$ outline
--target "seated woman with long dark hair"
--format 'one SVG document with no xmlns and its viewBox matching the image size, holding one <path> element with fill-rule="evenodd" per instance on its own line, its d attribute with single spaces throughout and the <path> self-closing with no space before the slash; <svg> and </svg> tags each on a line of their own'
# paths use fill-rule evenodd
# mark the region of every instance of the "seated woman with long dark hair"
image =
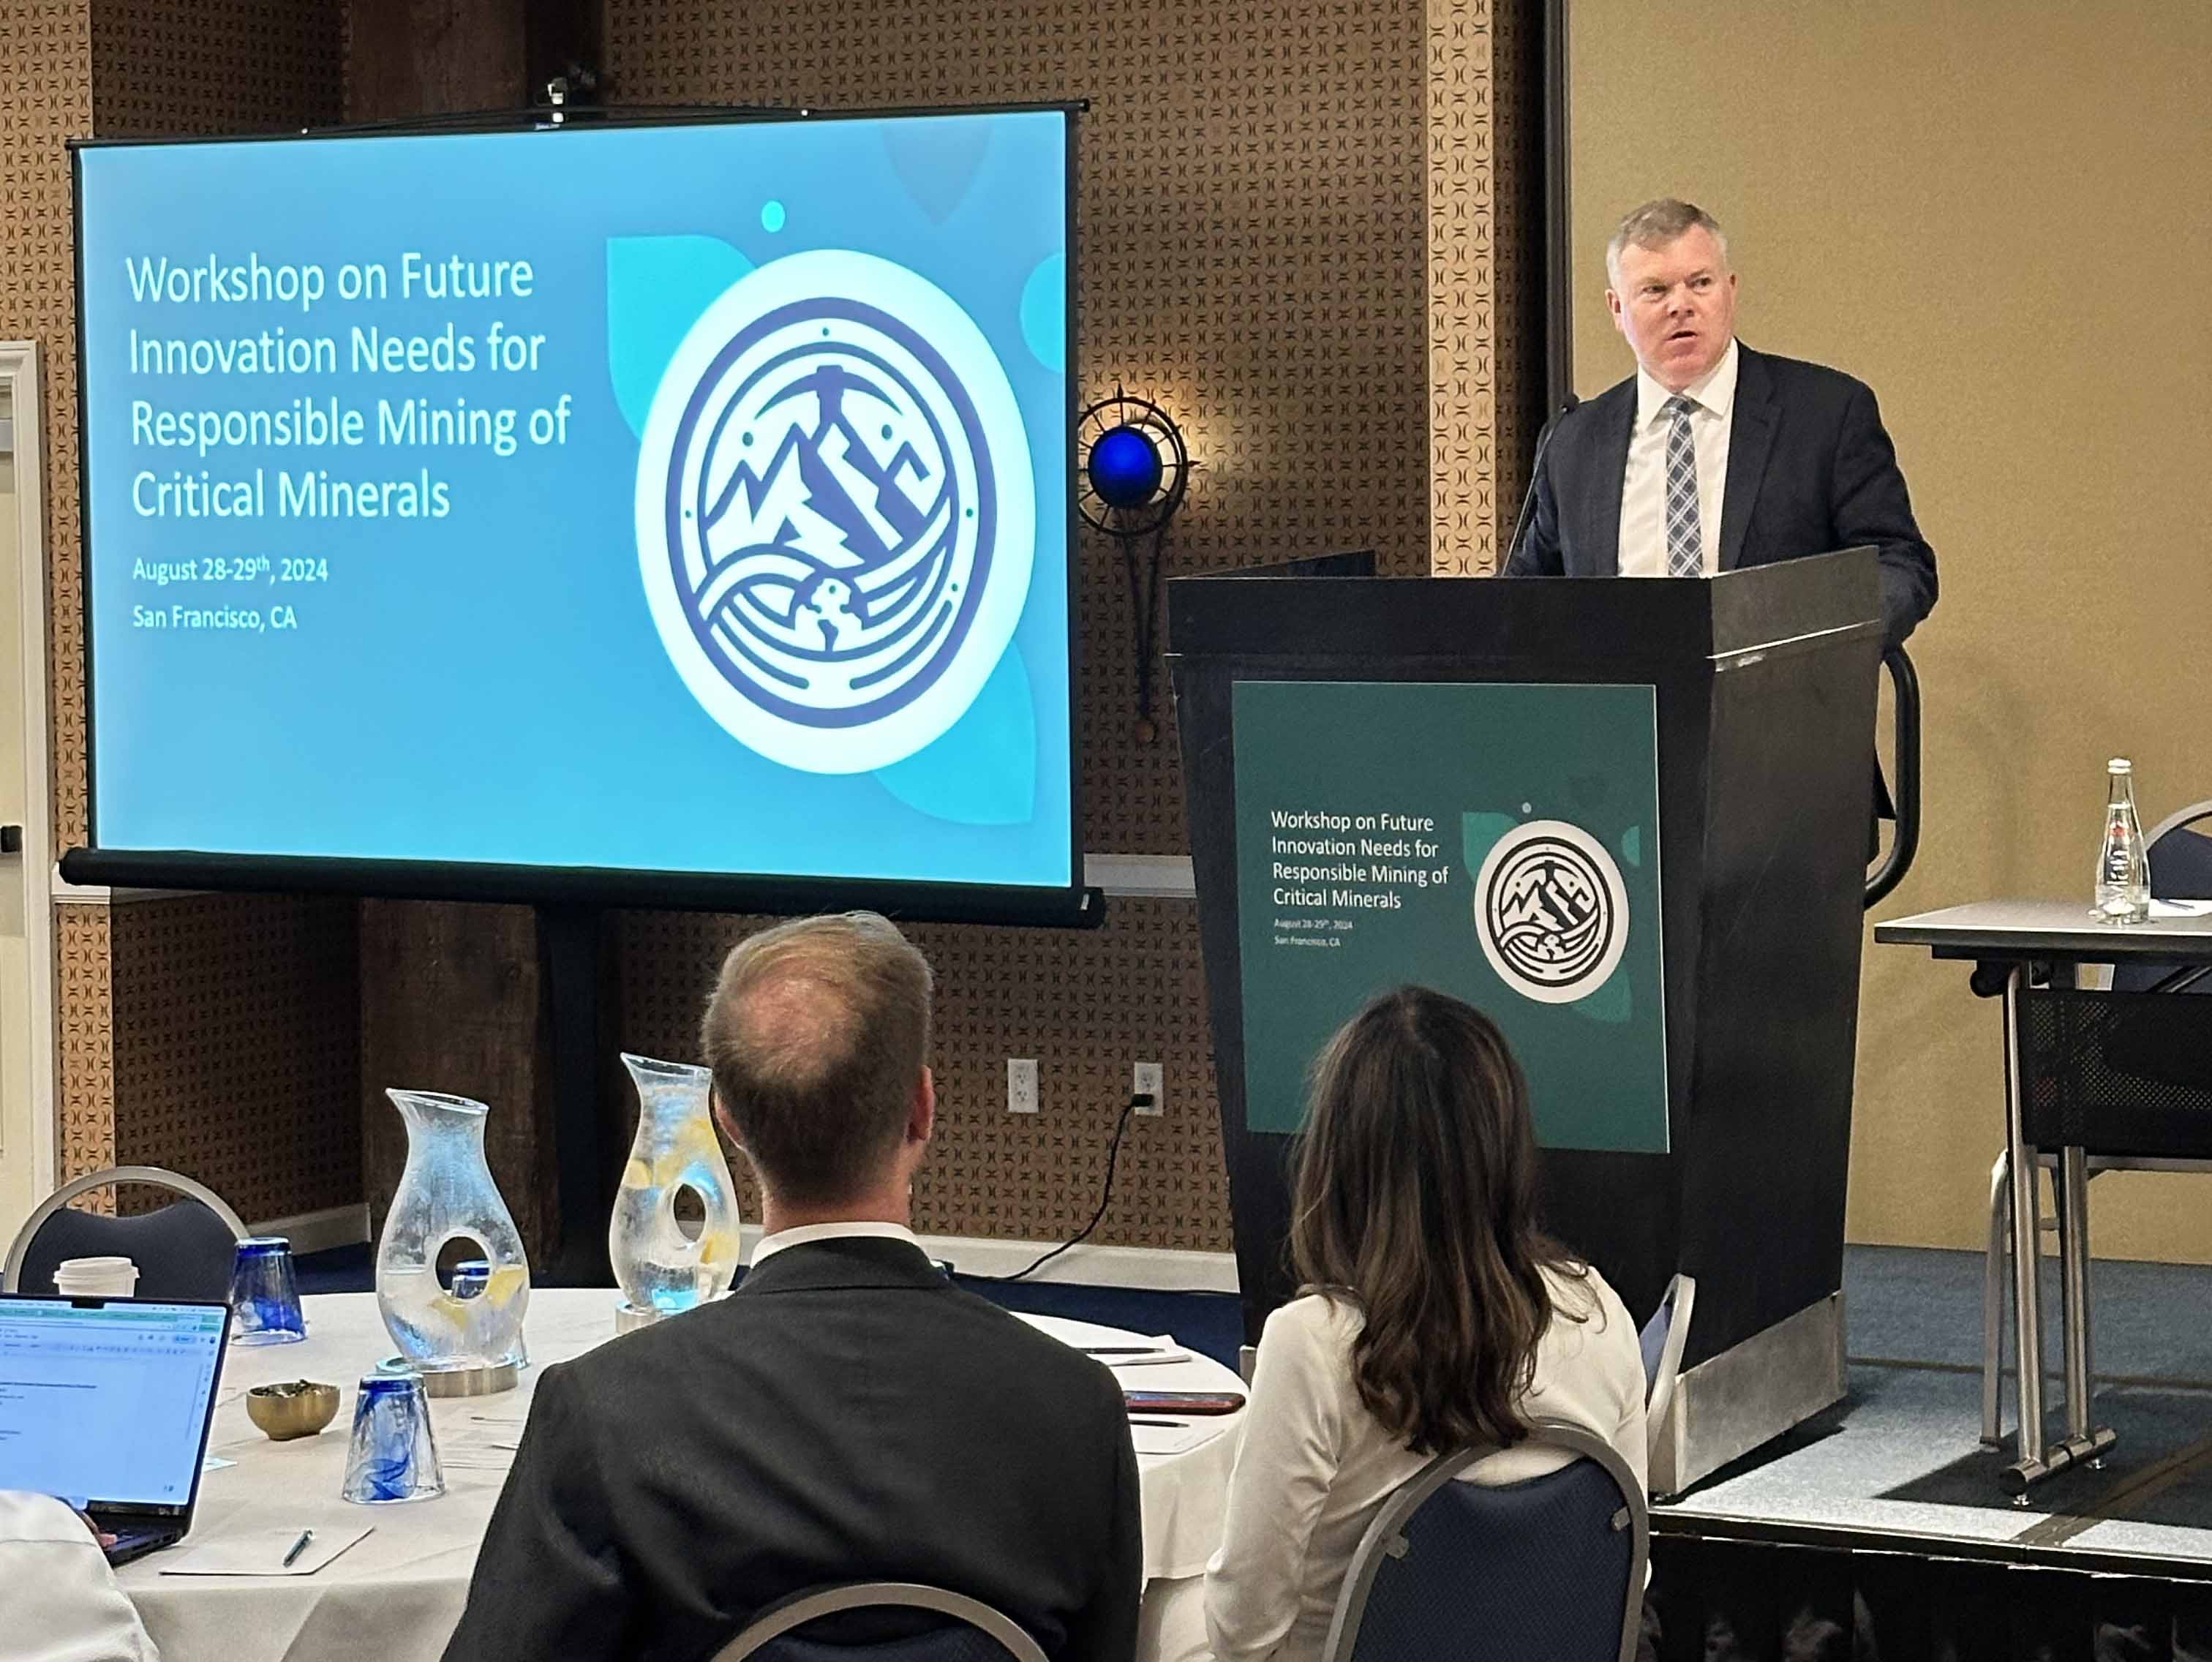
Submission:
<svg viewBox="0 0 2212 1662">
<path fill-rule="evenodd" d="M 1271 1314 L 1261 1341 L 1229 1500 L 1224 1540 L 1205 1579 L 1204 1622 L 1218 1662 L 1307 1662 L 1321 1654 L 1349 1561 L 1383 1500 L 1438 1453 L 1483 1443 L 1503 1451 L 1470 1468 L 1468 1481 L 1501 1484 L 1539 1476 L 1568 1464 L 1565 1452 L 1524 1444 L 1531 1418 L 1558 1417 L 1585 1428 L 1615 1447 L 1641 1481 L 1646 1477 L 1644 1382 L 1636 1329 L 1601 1275 L 1541 1235 L 1534 1221 L 1536 1148 L 1522 1075 L 1496 1026 L 1474 1008 L 1437 992 L 1412 986 L 1378 996 L 1334 1035 L 1318 1061 L 1295 1174 L 1291 1248 L 1303 1295 Z M 1194 1654 L 1188 1610 L 1159 1612 L 1161 1653 Z"/>
</svg>

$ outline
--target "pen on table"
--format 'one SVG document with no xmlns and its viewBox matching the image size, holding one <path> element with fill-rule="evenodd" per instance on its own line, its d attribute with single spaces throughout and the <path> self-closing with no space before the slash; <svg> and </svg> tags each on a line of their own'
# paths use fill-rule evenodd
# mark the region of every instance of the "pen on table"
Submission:
<svg viewBox="0 0 2212 1662">
<path fill-rule="evenodd" d="M 1122 1347 L 1083 1347 L 1083 1354 L 1095 1356 L 1115 1355 L 1129 1355 L 1164 1354 L 1164 1348 L 1155 1345 Z"/>
<path fill-rule="evenodd" d="M 1165 1428 L 1188 1428 L 1188 1422 L 1176 1420 L 1149 1418 L 1141 1418 L 1132 1416 L 1127 1422 L 1133 1426 L 1139 1426 Z"/>
<path fill-rule="evenodd" d="M 314 1531 L 311 1529 L 304 1529 L 282 1560 L 282 1567 L 289 1568 L 297 1560 L 312 1541 Z"/>
</svg>

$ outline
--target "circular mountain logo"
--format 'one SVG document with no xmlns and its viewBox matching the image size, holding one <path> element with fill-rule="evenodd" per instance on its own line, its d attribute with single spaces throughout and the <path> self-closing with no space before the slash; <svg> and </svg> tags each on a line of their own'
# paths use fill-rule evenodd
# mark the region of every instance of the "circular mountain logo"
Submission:
<svg viewBox="0 0 2212 1662">
<path fill-rule="evenodd" d="M 856 252 L 815 251 L 777 259 L 732 285 L 691 327 L 660 380 L 642 438 L 635 508 L 641 571 L 654 623 L 674 667 L 699 704 L 738 740 L 777 763 L 819 774 L 868 771 L 906 758 L 940 736 L 967 710 L 1009 644 L 1028 593 L 1036 531 L 1031 460 L 1018 407 L 1004 369 L 974 321 L 945 293 L 904 267 Z"/>
<path fill-rule="evenodd" d="M 1487 855 L 1476 878 L 1474 908 L 1478 937 L 1491 966 L 1511 987 L 1534 1001 L 1559 1004 L 1576 1002 L 1602 987 L 1617 967 L 1626 946 L 1629 919 L 1626 892 L 1618 866 L 1602 844 L 1581 828 L 1564 821 L 1540 820 L 1526 823 L 1498 840 Z"/>
</svg>

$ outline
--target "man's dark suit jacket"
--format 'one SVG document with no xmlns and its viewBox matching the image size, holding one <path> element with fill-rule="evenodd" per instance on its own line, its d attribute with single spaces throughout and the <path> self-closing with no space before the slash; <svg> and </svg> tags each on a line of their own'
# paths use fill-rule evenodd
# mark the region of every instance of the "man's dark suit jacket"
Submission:
<svg viewBox="0 0 2212 1662">
<path fill-rule="evenodd" d="M 1143 1574 L 1138 1473 L 1119 1385 L 1105 1367 L 946 1281 L 915 1247 L 885 1238 L 846 1238 L 783 1248 L 747 1275 L 732 1296 L 544 1369 L 511 1474 L 492 1518 L 447 1662 L 622 1659 L 702 1662 L 766 1605 L 798 1591 L 854 1580 L 921 1581 L 974 1596 L 1010 1616 L 1057 1659 L 1128 1662 L 1134 1646 Z"/>
<path fill-rule="evenodd" d="M 1879 551 L 1887 644 L 1899 644 L 1934 606 L 1937 592 L 1935 557 L 1914 521 L 1905 482 L 1870 389 L 1856 379 L 1824 366 L 1760 353 L 1738 343 L 1740 356 L 1719 537 L 1718 565 L 1725 571 L 1871 543 Z M 1613 575 L 1617 571 L 1624 477 L 1637 407 L 1637 379 L 1633 375 L 1557 419 L 1532 484 L 1535 504 L 1528 531 L 1505 564 L 1507 575 Z"/>
</svg>

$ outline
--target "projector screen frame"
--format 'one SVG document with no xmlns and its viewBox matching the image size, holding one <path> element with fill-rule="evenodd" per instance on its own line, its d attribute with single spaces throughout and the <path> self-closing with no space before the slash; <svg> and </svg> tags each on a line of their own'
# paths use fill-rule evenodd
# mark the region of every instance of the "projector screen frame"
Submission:
<svg viewBox="0 0 2212 1662">
<path fill-rule="evenodd" d="M 1092 928 L 1103 922 L 1103 891 L 1084 883 L 1082 772 L 1077 751 L 1082 661 L 1079 524 L 1074 482 L 1076 427 L 1081 405 L 1079 351 L 1077 124 L 1088 100 L 850 109 L 720 107 L 534 108 L 270 133 L 69 140 L 76 304 L 74 327 L 78 364 L 87 362 L 82 155 L 91 150 L 514 133 L 558 135 L 623 128 L 760 125 L 1054 113 L 1063 117 L 1065 319 L 1062 461 L 1068 484 L 1064 507 L 1067 686 L 1069 880 L 1066 886 L 999 885 L 752 873 L 104 848 L 97 845 L 97 751 L 94 728 L 93 491 L 80 487 L 78 506 L 87 841 L 61 855 L 58 874 L 70 884 L 191 891 L 332 894 L 375 898 L 786 915 L 866 906 L 900 920 Z M 90 484 L 88 403 L 80 386 L 75 423 L 80 482 Z"/>
</svg>

